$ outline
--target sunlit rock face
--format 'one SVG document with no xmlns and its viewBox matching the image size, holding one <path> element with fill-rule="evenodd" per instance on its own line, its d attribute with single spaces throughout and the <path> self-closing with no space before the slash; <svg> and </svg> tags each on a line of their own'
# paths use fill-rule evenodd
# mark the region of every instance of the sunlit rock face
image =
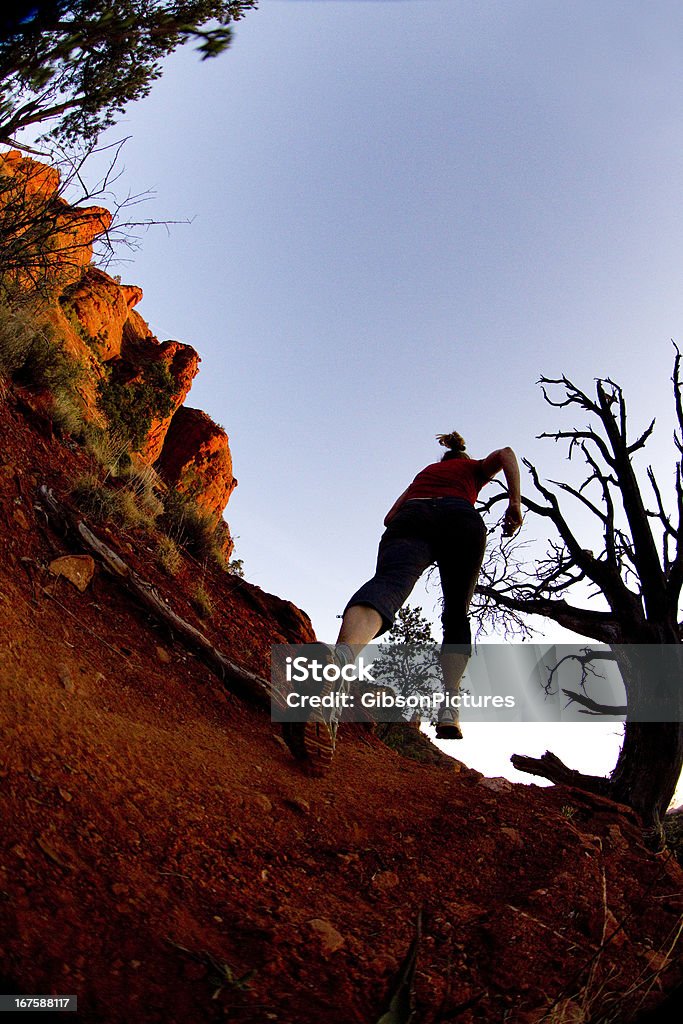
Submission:
<svg viewBox="0 0 683 1024">
<path fill-rule="evenodd" d="M 194 499 L 200 508 L 216 516 L 221 515 L 237 482 L 233 475 L 232 462 L 227 433 L 204 412 L 182 405 L 174 414 L 166 435 L 158 466 L 162 476 L 166 481 Z"/>
<path fill-rule="evenodd" d="M 221 516 L 236 485 L 227 433 L 204 412 L 183 406 L 199 368 L 200 357 L 194 348 L 177 340 L 160 341 L 135 307 L 143 300 L 142 288 L 125 283 L 93 264 L 93 242 L 112 226 L 112 214 L 102 207 L 72 207 L 61 197 L 59 171 L 12 150 L 0 157 L 0 223 L 6 232 L 20 232 L 27 219 L 32 225 L 42 221 L 45 230 L 35 230 L 35 238 L 25 233 L 23 244 L 34 249 L 29 276 L 16 277 L 17 287 L 30 293 L 38 277 L 46 284 L 36 301 L 37 315 L 53 332 L 58 343 L 83 366 L 84 373 L 78 389 L 88 418 L 101 426 L 107 426 L 99 401 L 99 386 L 109 378 L 131 387 L 148 379 L 163 379 L 168 410 L 153 418 L 147 434 L 136 453 L 136 459 L 156 466 L 163 481 L 194 500 L 200 509 L 215 518 L 217 525 L 216 541 L 228 558 L 232 552 L 232 538 Z M 162 366 L 165 373 L 153 375 Z"/>
</svg>

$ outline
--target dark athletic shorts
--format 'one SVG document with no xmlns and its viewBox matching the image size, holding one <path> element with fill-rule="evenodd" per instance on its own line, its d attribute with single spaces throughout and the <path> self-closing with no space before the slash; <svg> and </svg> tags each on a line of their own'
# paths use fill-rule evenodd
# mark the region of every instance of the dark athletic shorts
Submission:
<svg viewBox="0 0 683 1024">
<path fill-rule="evenodd" d="M 345 607 L 368 604 L 382 616 L 382 624 L 377 637 L 390 629 L 396 613 L 407 599 L 422 573 L 435 562 L 440 573 L 444 604 L 442 619 L 444 644 L 461 646 L 464 653 L 471 653 L 471 635 L 468 610 L 484 556 L 486 536 L 486 528 L 480 515 L 468 501 L 458 498 L 410 499 L 403 504 L 386 529 L 380 541 L 375 575 L 354 594 Z"/>
</svg>

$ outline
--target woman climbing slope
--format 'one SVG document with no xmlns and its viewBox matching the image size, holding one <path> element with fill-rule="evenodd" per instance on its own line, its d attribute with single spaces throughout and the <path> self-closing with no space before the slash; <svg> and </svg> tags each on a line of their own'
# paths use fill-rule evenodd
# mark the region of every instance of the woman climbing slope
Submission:
<svg viewBox="0 0 683 1024">
<path fill-rule="evenodd" d="M 474 505 L 480 489 L 502 470 L 505 476 L 509 499 L 502 532 L 509 537 L 521 527 L 520 480 L 517 459 L 511 447 L 500 448 L 481 460 L 470 458 L 461 434 L 453 432 L 436 436 L 439 443 L 448 449 L 442 460 L 425 467 L 396 501 L 384 519 L 385 531 L 380 541 L 375 574 L 347 602 L 336 647 L 324 648 L 326 661 L 342 666 L 354 662 L 355 652 L 391 628 L 394 616 L 407 599 L 422 573 L 432 564 L 438 565 L 443 595 L 443 645 L 440 659 L 446 694 L 455 697 L 471 651 L 471 635 L 468 612 L 485 552 L 486 528 Z M 291 751 L 322 775 L 329 767 L 334 753 L 337 726 L 322 712 L 315 711 L 306 722 L 286 723 L 282 732 Z M 446 703 L 440 711 L 436 737 L 443 739 L 462 739 L 457 712 Z"/>
</svg>

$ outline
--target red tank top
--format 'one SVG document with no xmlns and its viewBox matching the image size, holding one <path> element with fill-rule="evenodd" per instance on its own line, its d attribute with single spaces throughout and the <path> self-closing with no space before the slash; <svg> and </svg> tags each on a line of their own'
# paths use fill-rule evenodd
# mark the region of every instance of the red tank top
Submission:
<svg viewBox="0 0 683 1024">
<path fill-rule="evenodd" d="M 404 501 L 419 498 L 452 497 L 464 499 L 474 505 L 480 490 L 489 480 L 482 472 L 482 460 L 464 459 L 449 459 L 429 465 L 419 472 L 407 490 Z"/>
</svg>

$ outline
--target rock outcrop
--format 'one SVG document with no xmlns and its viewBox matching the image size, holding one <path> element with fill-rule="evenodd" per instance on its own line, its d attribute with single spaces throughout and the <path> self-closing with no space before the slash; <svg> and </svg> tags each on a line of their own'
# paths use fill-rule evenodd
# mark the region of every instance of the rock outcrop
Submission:
<svg viewBox="0 0 683 1024">
<path fill-rule="evenodd" d="M 97 267 L 88 267 L 80 279 L 63 296 L 63 300 L 79 328 L 89 340 L 90 346 L 101 361 L 106 362 L 119 356 L 121 352 L 123 329 L 131 310 L 142 298 L 142 291 L 139 287 L 122 285 Z"/>
<path fill-rule="evenodd" d="M 60 176 L 57 170 L 13 150 L 0 155 L 0 225 L 4 238 L 5 253 L 9 253 L 10 259 L 4 261 L 3 271 L 13 276 L 19 285 L 28 285 L 38 280 L 50 286 L 59 285 L 65 287 L 79 279 L 92 260 L 94 240 L 110 228 L 113 217 L 107 209 L 97 206 L 83 208 L 70 206 L 60 194 Z M 9 239 L 14 243 L 11 247 L 6 246 Z"/>
<path fill-rule="evenodd" d="M 227 435 L 223 429 L 214 423 L 205 412 L 182 405 L 174 415 L 166 435 L 158 466 L 163 477 L 171 485 L 194 499 L 200 508 L 214 515 L 219 515 L 225 507 L 232 492 L 237 484 L 232 471 L 232 462 Z"/>
<path fill-rule="evenodd" d="M 28 290 L 38 277 L 43 284 L 39 316 L 50 328 L 68 353 L 82 365 L 85 371 L 78 390 L 90 421 L 106 426 L 98 396 L 101 383 L 108 378 L 124 386 L 142 385 L 148 380 L 165 380 L 164 413 L 156 416 L 136 453 L 145 464 L 156 464 L 164 481 L 194 499 L 199 507 L 216 519 L 219 544 L 228 558 L 233 548 L 229 531 L 221 517 L 235 484 L 227 433 L 205 413 L 183 406 L 199 367 L 200 357 L 194 348 L 177 340 L 160 341 L 135 308 L 142 299 L 142 288 L 124 283 L 92 264 L 94 240 L 111 227 L 112 215 L 103 207 L 73 208 L 60 196 L 60 177 L 57 170 L 13 151 L 0 156 L 0 225 L 6 238 L 22 238 L 22 260 L 29 270 L 14 273 L 15 285 Z M 21 217 L 13 215 L 14 206 L 24 211 Z"/>
<path fill-rule="evenodd" d="M 145 462 L 154 463 L 160 456 L 172 418 L 185 400 L 199 369 L 200 357 L 194 348 L 181 342 L 170 340 L 161 343 L 150 333 L 142 334 L 144 328 L 150 329 L 138 314 L 135 326 L 135 334 L 131 329 L 124 332 L 119 358 L 112 363 L 112 369 L 118 377 L 131 384 L 143 378 L 146 372 L 156 364 L 164 366 L 172 382 L 171 390 L 169 394 L 170 408 L 165 416 L 154 419 L 140 452 Z M 225 503 L 217 514 L 222 513 Z"/>
</svg>

